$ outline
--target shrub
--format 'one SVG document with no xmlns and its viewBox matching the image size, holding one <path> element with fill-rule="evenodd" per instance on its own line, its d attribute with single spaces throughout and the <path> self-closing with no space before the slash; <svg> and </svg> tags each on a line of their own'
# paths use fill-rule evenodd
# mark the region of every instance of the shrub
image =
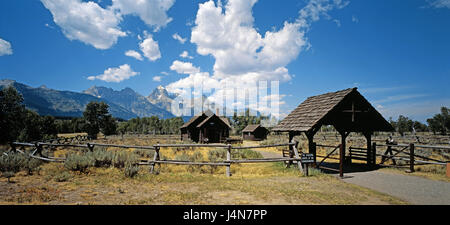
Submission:
<svg viewBox="0 0 450 225">
<path fill-rule="evenodd" d="M 112 163 L 114 167 L 119 168 L 123 168 L 125 166 L 125 162 L 127 159 L 127 154 L 125 152 L 119 151 L 120 152 L 115 152 L 113 158 Z"/>
<path fill-rule="evenodd" d="M 182 154 L 178 155 L 175 156 L 175 160 L 184 161 L 190 161 L 190 157 L 187 153 L 183 152 Z"/>
<path fill-rule="evenodd" d="M 203 155 L 199 152 L 194 152 L 194 154 L 192 155 L 190 160 L 194 162 L 202 162 L 203 160 Z"/>
<path fill-rule="evenodd" d="M 155 152 L 151 150 L 139 149 L 137 150 L 135 150 L 135 152 L 138 156 L 146 158 L 148 158 L 152 159 L 154 156 Z"/>
<path fill-rule="evenodd" d="M 126 177 L 128 177 L 132 178 L 137 175 L 139 170 L 139 166 L 136 164 L 132 164 L 134 163 L 127 162 L 125 166 L 124 172 Z"/>
<path fill-rule="evenodd" d="M 8 179 L 8 183 L 10 182 L 10 178 L 15 176 L 15 173 L 19 172 L 21 170 L 23 163 L 23 158 L 22 154 L 16 153 L 12 153 L 12 152 L 8 154 L 2 154 L 0 157 L 0 172 L 2 172 L 2 176 L 7 178 Z"/>
<path fill-rule="evenodd" d="M 78 171 L 82 173 L 85 173 L 88 168 L 88 167 L 96 165 L 95 164 L 95 159 L 89 154 L 85 155 L 71 154 L 66 158 L 64 165 L 65 168 L 74 171 Z"/>
<path fill-rule="evenodd" d="M 22 169 L 26 170 L 28 175 L 32 175 L 34 171 L 38 171 L 38 173 L 40 169 L 40 165 L 44 164 L 42 163 L 44 162 L 40 160 L 35 158 L 28 157 L 24 155 L 20 154 L 22 155 Z"/>
<path fill-rule="evenodd" d="M 233 149 L 231 152 L 233 158 L 236 159 L 250 159 L 263 158 L 262 154 L 259 152 L 248 149 Z"/>
<path fill-rule="evenodd" d="M 225 149 L 216 149 L 208 151 L 208 159 L 211 161 L 215 161 L 226 160 L 227 150 Z"/>
<path fill-rule="evenodd" d="M 94 166 L 97 167 L 107 167 L 111 166 L 113 160 L 114 154 L 113 152 L 101 149 L 97 149 L 92 152 L 89 152 L 87 153 L 88 157 L 92 157 L 94 160 Z"/>
<path fill-rule="evenodd" d="M 232 149 L 231 152 L 231 157 L 234 159 L 246 159 L 263 158 L 263 156 L 259 152 L 248 149 Z M 213 149 L 215 150 L 210 150 L 208 153 L 208 157 L 211 162 L 213 158 L 214 159 L 218 161 L 221 160 L 226 160 L 227 150 L 225 149 Z"/>
<path fill-rule="evenodd" d="M 57 182 L 63 182 L 67 181 L 72 178 L 72 176 L 69 172 L 65 171 L 61 172 L 63 173 L 59 173 L 54 176 L 54 180 Z"/>
<path fill-rule="evenodd" d="M 203 155 L 199 152 L 195 152 L 191 155 L 190 155 L 185 152 L 184 151 L 181 155 L 177 155 L 175 158 L 175 160 L 185 161 L 194 162 L 202 162 L 203 160 Z M 203 172 L 202 169 L 202 165 L 189 165 L 187 169 L 188 169 L 189 172 L 194 172 L 196 171 Z"/>
<path fill-rule="evenodd" d="M 314 176 L 323 174 L 321 170 L 319 169 L 309 167 L 308 170 L 308 175 L 310 176 Z"/>
<path fill-rule="evenodd" d="M 112 163 L 114 167 L 119 168 L 124 168 L 127 162 L 134 164 L 136 164 L 140 161 L 139 160 L 136 154 L 131 153 L 123 151 L 119 151 L 114 153 Z"/>
<path fill-rule="evenodd" d="M 208 160 L 211 162 L 216 162 L 223 161 L 223 158 L 221 158 L 222 155 L 214 150 L 212 150 L 208 152 Z M 210 170 L 208 171 L 212 174 L 214 173 L 218 170 L 218 166 L 214 165 L 210 165 L 209 168 Z"/>
</svg>

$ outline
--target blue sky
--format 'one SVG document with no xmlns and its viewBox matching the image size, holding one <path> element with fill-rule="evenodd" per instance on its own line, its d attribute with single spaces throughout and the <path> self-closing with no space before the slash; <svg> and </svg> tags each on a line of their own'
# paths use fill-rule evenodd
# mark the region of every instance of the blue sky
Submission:
<svg viewBox="0 0 450 225">
<path fill-rule="evenodd" d="M 281 1 L 265 0 L 240 2 L 236 0 L 214 2 L 202 1 L 149 0 L 143 5 L 136 5 L 136 1 L 122 0 L 83 1 L 79 0 L 17 0 L 13 1 L 0 1 L 0 79 L 12 79 L 36 87 L 44 84 L 48 87 L 60 90 L 82 91 L 94 85 L 110 87 L 117 90 L 129 87 L 146 96 L 160 84 L 173 90 L 202 76 L 219 89 L 221 80 L 229 79 L 235 82 L 247 79 L 251 74 L 273 80 L 280 79 L 280 115 L 286 115 L 309 96 L 355 87 L 387 118 L 401 114 L 423 122 L 439 111 L 440 106 L 450 106 L 450 1 L 446 0 L 341 0 L 289 0 Z M 134 50 L 135 57 L 126 56 L 125 52 Z M 77 16 L 70 17 L 71 10 L 75 10 Z M 278 38 L 269 39 L 267 32 Z M 173 38 L 177 33 L 181 40 Z M 227 35 L 216 35 L 220 31 Z M 180 56 L 185 51 L 189 54 Z"/>
</svg>

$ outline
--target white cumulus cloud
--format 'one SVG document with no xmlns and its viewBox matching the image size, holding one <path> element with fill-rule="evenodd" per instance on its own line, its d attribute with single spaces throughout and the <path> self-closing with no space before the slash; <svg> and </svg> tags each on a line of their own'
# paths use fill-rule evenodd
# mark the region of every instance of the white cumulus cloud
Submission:
<svg viewBox="0 0 450 225">
<path fill-rule="evenodd" d="M 42 4 L 52 13 L 54 22 L 59 26 L 66 37 L 71 40 L 78 40 L 82 42 L 93 46 L 98 49 L 108 49 L 117 43 L 119 37 L 127 36 L 126 32 L 122 31 L 119 25 L 124 15 L 136 15 L 150 27 L 154 27 L 156 31 L 165 26 L 173 19 L 167 16 L 167 12 L 174 4 L 176 0 L 112 0 L 112 5 L 105 8 L 93 1 L 71 0 L 41 0 Z"/>
<path fill-rule="evenodd" d="M 156 30 L 158 30 L 162 27 L 166 26 L 168 23 L 172 21 L 172 18 L 168 17 L 167 12 L 173 5 L 175 2 L 175 0 L 112 0 L 112 8 L 116 10 L 120 11 L 121 14 L 130 14 L 138 16 L 143 21 L 148 25 L 155 27 Z"/>
<path fill-rule="evenodd" d="M 121 21 L 121 16 L 109 9 L 105 9 L 101 7 L 96 3 L 91 1 L 87 2 L 83 2 L 80 0 L 41 0 L 42 4 L 52 13 L 54 22 L 59 26 L 66 37 L 71 40 L 77 40 L 93 46 L 98 49 L 108 49 L 116 43 L 119 37 L 123 37 L 127 34 L 122 31 L 118 26 Z"/>
<path fill-rule="evenodd" d="M 0 38 L 0 56 L 7 55 L 12 55 L 13 53 L 13 52 L 10 42 L 7 41 Z"/>
<path fill-rule="evenodd" d="M 184 44 L 185 43 L 187 39 L 185 38 L 183 38 L 177 33 L 173 34 L 172 37 L 176 40 L 177 40 L 182 44 Z"/>
<path fill-rule="evenodd" d="M 184 58 L 193 59 L 193 57 L 189 55 L 190 54 L 186 51 L 183 51 L 180 55 L 180 57 Z"/>
<path fill-rule="evenodd" d="M 159 48 L 158 42 L 152 39 L 154 38 L 151 35 L 147 34 L 145 39 L 140 43 L 140 49 L 143 53 L 145 57 L 149 59 L 151 61 L 155 61 L 160 58 L 161 58 L 161 54 Z"/>
<path fill-rule="evenodd" d="M 297 58 L 300 52 L 309 48 L 309 44 L 306 35 L 312 22 L 316 21 L 323 17 L 331 19 L 327 12 L 333 9 L 340 9 L 347 5 L 349 1 L 337 0 L 310 0 L 305 7 L 299 10 L 298 18 L 292 22 L 285 21 L 281 28 L 261 33 L 254 27 L 254 19 L 251 11 L 258 0 L 228 0 L 224 6 L 220 0 L 217 4 L 211 0 L 199 4 L 194 26 L 192 29 L 190 41 L 197 46 L 197 52 L 201 55 L 211 55 L 215 60 L 213 68 L 213 74 L 199 72 L 199 68 L 189 72 L 183 68 L 193 68 L 192 64 L 175 61 L 170 68 L 180 73 L 187 73 L 189 76 L 168 85 L 168 90 L 179 94 L 190 85 L 197 85 L 201 81 L 209 86 L 204 85 L 207 89 L 214 88 L 215 92 L 210 95 L 209 99 L 219 99 L 224 96 L 235 95 L 234 90 L 246 90 L 249 94 L 258 92 L 256 85 L 259 81 L 267 81 L 286 82 L 292 78 L 286 66 Z M 273 99 L 280 99 L 271 103 L 277 105 L 285 103 L 281 99 L 284 95 L 272 94 Z M 239 103 L 243 103 L 246 95 L 242 93 L 234 96 Z M 259 106 L 258 110 L 265 110 Z"/>
<path fill-rule="evenodd" d="M 105 70 L 103 74 L 95 76 L 90 76 L 86 79 L 90 80 L 94 80 L 96 79 L 101 80 L 107 82 L 114 82 L 118 83 L 124 80 L 126 80 L 130 78 L 139 74 L 138 72 L 134 72 L 128 64 L 124 64 L 116 68 L 109 68 Z"/>
<path fill-rule="evenodd" d="M 257 0 L 247 1 L 230 0 L 224 8 L 220 4 L 216 5 L 213 1 L 210 1 L 200 4 L 195 22 L 195 26 L 192 31 L 191 42 L 197 44 L 197 52 L 202 55 L 211 55 L 215 58 L 214 71 L 214 76 L 220 78 L 225 78 L 229 76 L 244 76 L 249 73 L 256 74 L 269 74 L 276 70 L 280 70 L 297 57 L 302 48 L 306 46 L 306 41 L 304 37 L 304 31 L 300 30 L 301 24 L 285 22 L 282 28 L 277 31 L 268 31 L 263 35 L 259 33 L 253 25 L 254 19 L 252 15 L 252 9 Z M 285 81 L 290 79 L 290 75 L 286 74 L 281 77 Z M 273 77 L 273 79 L 279 80 L 280 77 Z"/>
<path fill-rule="evenodd" d="M 126 52 L 125 51 L 125 55 L 131 57 L 132 57 L 140 61 L 144 60 L 143 59 L 142 55 L 138 52 L 134 50 L 130 50 Z"/>
<path fill-rule="evenodd" d="M 193 65 L 192 63 L 175 60 L 170 67 L 170 69 L 177 72 L 177 73 L 184 74 L 188 74 L 199 73 L 200 71 L 200 69 L 194 66 Z"/>
</svg>

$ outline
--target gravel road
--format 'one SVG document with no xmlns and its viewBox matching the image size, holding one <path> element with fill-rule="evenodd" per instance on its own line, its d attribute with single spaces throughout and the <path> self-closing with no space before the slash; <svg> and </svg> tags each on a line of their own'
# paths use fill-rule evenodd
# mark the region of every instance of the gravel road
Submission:
<svg viewBox="0 0 450 225">
<path fill-rule="evenodd" d="M 369 171 L 365 172 L 345 173 L 343 181 L 354 184 L 374 190 L 405 200 L 412 204 L 421 205 L 450 205 L 450 182 L 437 181 L 414 176 L 397 174 L 379 171 Z"/>
</svg>

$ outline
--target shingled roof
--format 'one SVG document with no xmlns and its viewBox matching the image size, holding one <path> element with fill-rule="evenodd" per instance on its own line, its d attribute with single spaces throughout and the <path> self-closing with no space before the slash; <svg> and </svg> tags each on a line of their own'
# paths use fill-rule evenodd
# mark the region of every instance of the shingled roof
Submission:
<svg viewBox="0 0 450 225">
<path fill-rule="evenodd" d="M 231 126 L 228 119 L 225 117 L 221 117 L 214 114 L 212 114 L 212 115 L 203 120 L 200 124 L 197 125 L 197 128 L 200 128 L 201 127 L 212 118 L 214 117 L 218 117 L 221 121 L 225 123 L 225 125 L 227 125 L 230 129 L 231 127 Z"/>
<path fill-rule="evenodd" d="M 198 119 L 202 117 L 202 115 L 205 115 L 203 114 L 200 115 L 191 117 L 191 119 L 180 127 L 181 130 L 181 128 L 185 128 L 187 127 L 197 120 Z"/>
<path fill-rule="evenodd" d="M 254 132 L 259 126 L 260 128 L 260 124 L 255 124 L 257 125 L 249 125 L 245 127 L 242 131 L 243 132 Z"/>
<path fill-rule="evenodd" d="M 348 121 L 343 121 L 349 117 L 343 114 L 342 115 L 344 106 L 348 108 L 348 104 L 353 104 L 356 100 L 360 106 L 367 109 L 368 115 L 365 115 L 364 119 L 348 126 L 351 127 L 351 131 L 359 131 L 363 129 L 369 131 L 391 131 L 393 128 L 370 104 L 357 90 L 357 87 L 343 90 L 310 97 L 308 98 L 279 123 L 277 126 L 272 129 L 273 131 L 286 132 L 290 131 L 299 132 L 307 132 L 318 126 L 325 125 L 338 125 L 343 127 L 344 122 L 348 124 Z M 348 100 L 344 102 L 345 98 Z"/>
</svg>

